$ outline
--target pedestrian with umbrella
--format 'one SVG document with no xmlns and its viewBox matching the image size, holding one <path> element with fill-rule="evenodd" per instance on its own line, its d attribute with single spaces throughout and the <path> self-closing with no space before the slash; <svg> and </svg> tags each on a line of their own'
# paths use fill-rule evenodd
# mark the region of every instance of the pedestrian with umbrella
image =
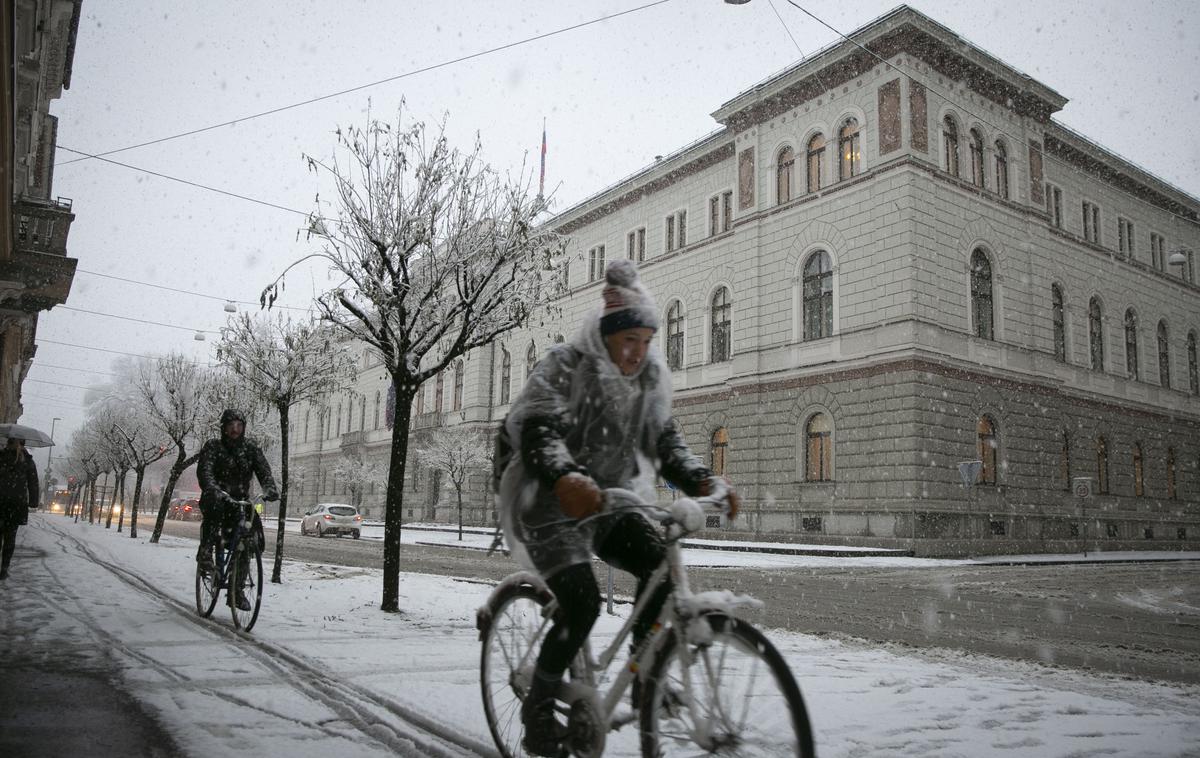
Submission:
<svg viewBox="0 0 1200 758">
<path fill-rule="evenodd" d="M 8 578 L 10 564 L 15 550 L 16 535 L 20 526 L 27 523 L 29 509 L 37 507 L 39 502 L 39 478 L 32 456 L 26 449 L 27 440 L 35 446 L 49 446 L 54 444 L 46 434 L 31 428 L 13 424 L 0 424 L 0 438 L 7 437 L 7 444 L 0 452 L 0 581 Z"/>
</svg>

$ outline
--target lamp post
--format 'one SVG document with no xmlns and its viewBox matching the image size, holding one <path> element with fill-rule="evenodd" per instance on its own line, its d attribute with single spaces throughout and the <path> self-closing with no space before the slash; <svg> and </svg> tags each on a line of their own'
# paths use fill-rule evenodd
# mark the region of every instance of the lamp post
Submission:
<svg viewBox="0 0 1200 758">
<path fill-rule="evenodd" d="M 1188 280 L 1188 265 L 1190 261 L 1192 250 L 1186 247 L 1172 250 L 1169 255 L 1167 261 L 1168 265 L 1180 267 L 1180 278 Z"/>
<path fill-rule="evenodd" d="M 49 498 L 52 497 L 52 478 L 53 444 L 48 449 L 48 458 L 45 473 L 45 490 L 47 499 L 46 506 L 49 509 Z M 57 421 L 62 420 L 59 416 L 52 419 L 52 425 L 50 437 L 53 443 L 55 429 Z"/>
</svg>

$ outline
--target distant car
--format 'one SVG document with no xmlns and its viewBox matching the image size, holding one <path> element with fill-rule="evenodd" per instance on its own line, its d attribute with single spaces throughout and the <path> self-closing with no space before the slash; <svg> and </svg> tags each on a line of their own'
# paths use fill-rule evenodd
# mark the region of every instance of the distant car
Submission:
<svg viewBox="0 0 1200 758">
<path fill-rule="evenodd" d="M 200 521 L 202 518 L 198 500 L 190 498 L 177 498 L 169 502 L 168 518 L 183 521 Z"/>
<path fill-rule="evenodd" d="M 49 505 L 49 511 L 52 513 L 64 513 L 69 506 L 71 496 L 69 490 L 56 490 L 52 496 Z"/>
<path fill-rule="evenodd" d="M 356 507 L 347 504 L 333 503 L 318 504 L 305 513 L 300 523 L 300 531 L 302 535 L 315 535 L 319 537 L 323 537 L 328 534 L 349 534 L 358 540 L 361 536 L 362 517 Z"/>
</svg>

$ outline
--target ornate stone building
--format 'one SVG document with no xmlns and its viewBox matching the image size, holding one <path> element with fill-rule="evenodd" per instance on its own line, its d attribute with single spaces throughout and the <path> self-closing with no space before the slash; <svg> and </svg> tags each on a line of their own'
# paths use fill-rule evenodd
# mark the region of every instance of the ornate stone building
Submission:
<svg viewBox="0 0 1200 758">
<path fill-rule="evenodd" d="M 662 309 L 661 346 L 674 370 L 676 416 L 694 449 L 735 482 L 748 501 L 737 523 L 717 527 L 733 535 L 912 548 L 918 555 L 1200 546 L 1200 289 L 1194 251 L 1200 241 L 1200 201 L 1054 121 L 1066 98 L 908 7 L 900 7 L 804 62 L 736 96 L 714 112 L 720 129 L 559 214 L 548 222 L 569 236 L 574 257 L 562 320 L 514 335 L 470 357 L 414 408 L 416 436 L 443 423 L 495 425 L 547 344 L 571 333 L 587 310 L 598 306 L 604 264 L 619 255 L 635 259 Z M 295 461 L 314 472 L 347 445 L 380 457 L 389 437 L 375 410 L 387 400 L 386 375 L 366 354 L 355 398 L 330 399 L 356 409 L 344 423 L 331 409 L 310 436 L 303 418 L 296 426 Z M 404 518 L 450 518 L 436 481 L 417 466 Z M 340 499 L 340 487 L 317 476 L 300 501 Z M 490 521 L 482 475 L 477 483 L 475 519 Z M 959 463 L 979 461 L 966 487 Z M 1073 485 L 1090 485 L 1091 497 L 1077 497 Z"/>
<path fill-rule="evenodd" d="M 49 103 L 69 87 L 81 0 L 4 0 L 0 17 L 0 54 L 5 62 L 0 83 L 0 139 L 3 148 L 0 163 L 0 301 L 0 422 L 15 422 L 21 414 L 21 386 L 34 355 L 38 314 L 66 301 L 73 279 L 77 260 L 66 256 L 67 233 L 74 218 L 70 200 L 53 196 L 52 185 L 57 119 L 49 113 Z"/>
</svg>

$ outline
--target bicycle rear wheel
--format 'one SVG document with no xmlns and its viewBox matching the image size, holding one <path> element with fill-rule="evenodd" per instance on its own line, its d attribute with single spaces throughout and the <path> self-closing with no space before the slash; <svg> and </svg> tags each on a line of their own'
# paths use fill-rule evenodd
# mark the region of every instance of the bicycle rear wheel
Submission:
<svg viewBox="0 0 1200 758">
<path fill-rule="evenodd" d="M 240 541 L 237 550 L 245 555 L 235 555 L 231 560 L 229 588 L 227 591 L 234 624 L 237 629 L 247 632 L 251 630 L 257 619 L 261 603 L 262 587 L 262 554 L 252 535 Z M 239 589 L 248 602 L 248 608 L 239 607 L 238 599 Z"/>
<path fill-rule="evenodd" d="M 196 586 L 196 606 L 198 614 L 205 619 L 212 615 L 220 593 L 220 586 L 216 568 L 215 550 L 210 548 L 209 559 L 210 563 L 208 568 L 203 567 L 197 561 L 195 582 Z"/>
<path fill-rule="evenodd" d="M 481 630 L 481 685 L 484 709 L 490 731 L 503 758 L 514 758 L 525 754 L 522 745 L 524 731 L 521 715 L 522 703 L 531 683 L 537 654 L 543 637 L 551 624 L 542 614 L 550 599 L 527 585 L 511 587 L 497 599 L 491 609 L 490 621 Z"/>
<path fill-rule="evenodd" d="M 699 644 L 689 640 L 688 686 L 683 679 L 683 663 L 677 630 L 673 630 L 654 664 L 643 688 L 641 715 L 643 756 L 694 755 L 698 751 L 719 755 L 756 756 L 795 756 L 811 758 L 815 755 L 810 724 L 800 691 L 785 661 L 766 637 L 748 623 L 722 613 L 704 615 L 713 634 Z"/>
</svg>

